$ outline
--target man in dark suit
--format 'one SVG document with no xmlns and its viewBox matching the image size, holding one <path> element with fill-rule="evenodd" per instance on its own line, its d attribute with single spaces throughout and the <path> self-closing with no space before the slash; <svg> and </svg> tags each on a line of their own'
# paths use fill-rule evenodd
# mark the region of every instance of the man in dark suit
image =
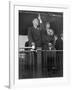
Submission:
<svg viewBox="0 0 72 90">
<path fill-rule="evenodd" d="M 30 46 L 35 46 L 35 48 L 40 47 L 41 47 L 41 31 L 39 25 L 39 20 L 36 18 L 35 18 L 32 23 L 33 23 L 33 27 L 29 28 L 28 33 L 28 37 Z"/>
<path fill-rule="evenodd" d="M 33 26 L 29 28 L 28 33 L 29 45 L 33 47 L 32 48 L 31 50 L 36 50 L 41 51 L 42 44 L 41 39 L 41 34 L 40 23 L 38 19 L 36 18 L 32 21 L 33 25 Z M 33 55 L 33 59 L 30 60 L 32 60 L 33 64 L 33 65 L 35 72 L 38 72 L 38 69 L 40 69 L 41 72 L 41 69 L 39 68 L 37 68 L 41 66 L 41 62 L 38 61 L 41 61 L 41 54 L 38 53 L 40 52 L 35 53 L 37 52 L 32 52 L 32 54 L 31 59 L 32 57 Z"/>
<path fill-rule="evenodd" d="M 56 50 L 61 50 L 56 52 L 56 58 L 58 59 L 56 59 L 58 71 L 59 70 L 63 70 L 63 34 L 60 34 L 57 40 L 56 39 L 56 43 L 55 46 Z M 63 72 L 64 71 L 62 71 L 62 72 Z"/>
<path fill-rule="evenodd" d="M 56 41 L 55 48 L 56 46 L 56 50 L 63 50 L 63 35 L 61 34 Z"/>
<path fill-rule="evenodd" d="M 49 68 L 51 71 L 51 68 L 54 68 L 56 62 L 55 61 L 56 57 L 55 59 L 56 55 L 56 52 L 55 51 L 51 51 L 51 50 L 55 50 L 54 45 L 54 31 L 50 28 L 50 24 L 51 23 L 47 22 L 45 27 L 46 27 L 44 31 L 43 29 L 41 33 L 42 35 L 42 49 L 46 51 L 43 52 L 43 71 L 46 72 L 47 72 Z M 48 50 L 50 51 L 47 51 Z M 51 66 L 51 67 L 50 68 L 50 66 Z"/>
<path fill-rule="evenodd" d="M 41 35 L 42 33 L 42 43 L 43 49 L 48 50 L 49 50 L 49 43 L 53 44 L 51 45 L 54 46 L 54 32 L 51 28 L 50 30 L 50 23 L 48 22 L 47 21 L 45 30 L 42 30 Z"/>
</svg>

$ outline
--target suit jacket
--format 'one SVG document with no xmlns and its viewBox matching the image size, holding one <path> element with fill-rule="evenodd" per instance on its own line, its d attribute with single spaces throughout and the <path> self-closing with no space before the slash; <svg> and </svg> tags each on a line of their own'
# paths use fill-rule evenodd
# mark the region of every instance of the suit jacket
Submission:
<svg viewBox="0 0 72 90">
<path fill-rule="evenodd" d="M 56 41 L 56 46 L 55 44 L 56 50 L 63 50 L 63 40 L 60 39 L 62 38 L 58 38 Z"/>
<path fill-rule="evenodd" d="M 33 27 L 31 27 L 30 29 L 29 27 L 28 33 L 28 37 L 30 45 L 31 45 L 32 42 L 34 42 L 36 47 L 41 47 L 41 30 L 38 30 Z"/>
<path fill-rule="evenodd" d="M 42 36 L 42 43 L 45 44 L 51 43 L 54 44 L 54 35 L 52 36 L 48 35 L 46 30 L 42 30 L 41 32 Z"/>
</svg>

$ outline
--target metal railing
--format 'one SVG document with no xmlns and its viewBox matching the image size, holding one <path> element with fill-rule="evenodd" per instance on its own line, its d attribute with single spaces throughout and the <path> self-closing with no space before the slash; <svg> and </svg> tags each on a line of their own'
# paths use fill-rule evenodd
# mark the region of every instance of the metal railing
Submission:
<svg viewBox="0 0 72 90">
<path fill-rule="evenodd" d="M 48 69 L 53 67 L 54 70 L 55 68 L 58 64 L 59 63 L 60 63 L 60 66 L 62 64 L 63 52 L 63 50 L 40 50 L 42 49 L 35 50 L 31 50 L 31 48 L 32 47 L 27 47 L 29 48 L 20 48 L 19 51 L 19 67 L 20 75 L 25 75 L 25 72 L 32 72 L 33 77 L 34 76 L 37 75 L 39 77 L 40 76 L 41 78 L 42 73 L 48 73 Z M 24 50 L 26 49 L 30 49 L 30 50 Z M 58 61 L 62 61 L 60 62 Z"/>
</svg>

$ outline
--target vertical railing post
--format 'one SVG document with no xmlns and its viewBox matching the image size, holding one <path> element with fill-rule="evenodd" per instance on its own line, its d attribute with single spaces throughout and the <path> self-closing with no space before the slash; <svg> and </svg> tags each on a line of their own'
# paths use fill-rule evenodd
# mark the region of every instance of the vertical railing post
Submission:
<svg viewBox="0 0 72 90">
<path fill-rule="evenodd" d="M 47 51 L 45 49 L 43 52 L 43 71 L 45 75 L 47 71 Z"/>
<path fill-rule="evenodd" d="M 42 58 L 41 53 L 41 48 L 38 48 L 37 53 L 37 74 L 39 78 L 42 74 L 42 60 L 41 56 Z"/>
<path fill-rule="evenodd" d="M 35 60 L 34 56 L 35 58 L 34 51 L 31 52 L 32 56 L 32 67 L 33 65 L 32 69 L 33 77 L 35 77 Z"/>
<path fill-rule="evenodd" d="M 29 70 L 31 74 L 32 68 L 32 55 L 30 50 L 29 55 Z"/>
</svg>

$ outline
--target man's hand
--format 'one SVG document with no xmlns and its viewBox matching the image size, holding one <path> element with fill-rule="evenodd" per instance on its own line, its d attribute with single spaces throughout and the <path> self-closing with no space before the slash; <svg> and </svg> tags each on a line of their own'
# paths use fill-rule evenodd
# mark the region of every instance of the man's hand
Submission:
<svg viewBox="0 0 72 90">
<path fill-rule="evenodd" d="M 48 43 L 49 49 L 50 51 L 52 48 L 52 43 Z"/>
<path fill-rule="evenodd" d="M 32 42 L 32 47 L 33 51 L 35 48 L 35 44 L 36 43 Z"/>
<path fill-rule="evenodd" d="M 42 22 L 42 20 L 40 15 L 39 13 L 38 18 L 40 22 L 41 24 Z"/>
<path fill-rule="evenodd" d="M 35 46 L 32 46 L 32 49 L 35 49 Z"/>
<path fill-rule="evenodd" d="M 51 48 L 52 44 L 52 43 L 48 43 L 48 44 Z"/>
</svg>

